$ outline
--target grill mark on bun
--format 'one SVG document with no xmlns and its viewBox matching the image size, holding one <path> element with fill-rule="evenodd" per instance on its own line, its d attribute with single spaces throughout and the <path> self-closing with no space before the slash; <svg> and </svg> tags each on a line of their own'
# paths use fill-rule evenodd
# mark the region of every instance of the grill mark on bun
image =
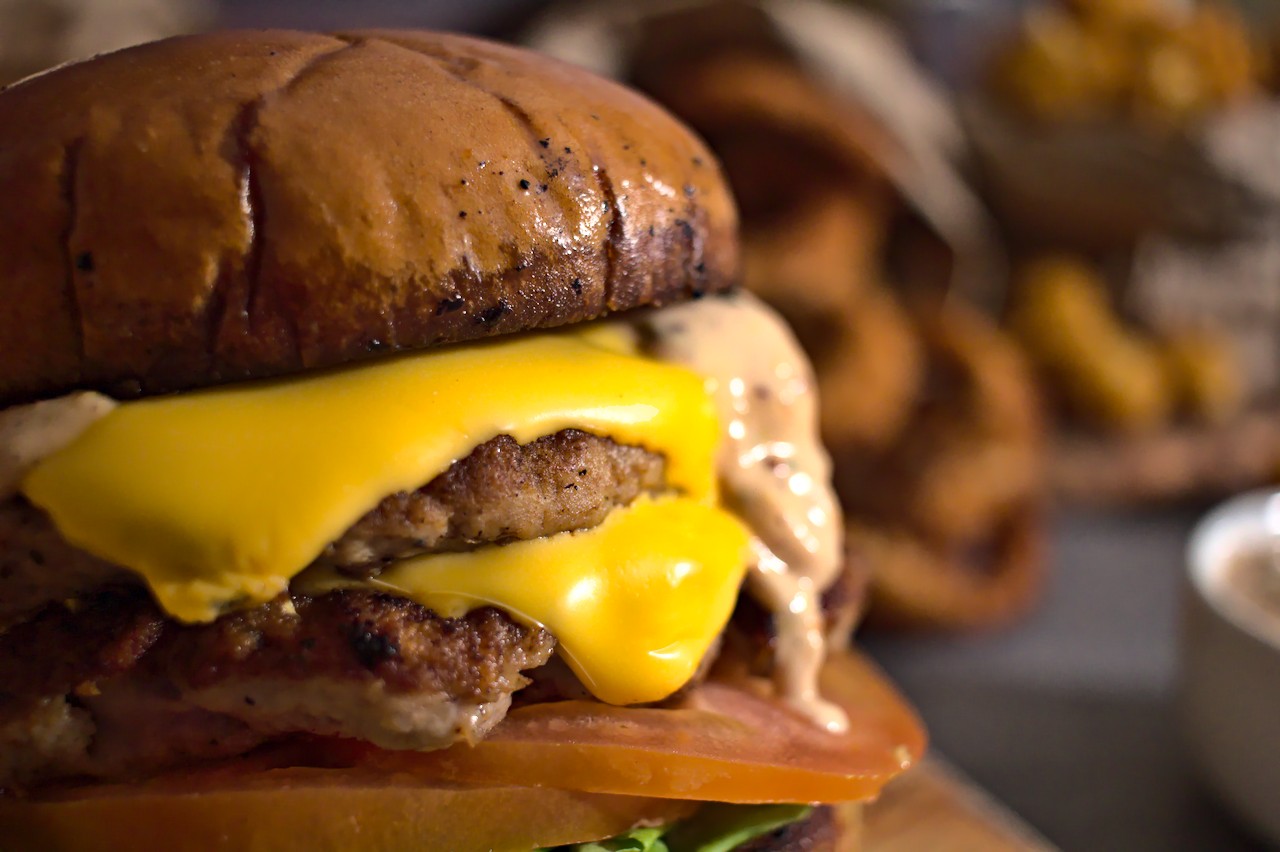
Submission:
<svg viewBox="0 0 1280 852">
<path fill-rule="evenodd" d="M 274 91 L 264 93 L 242 104 L 228 129 L 224 155 L 239 175 L 237 191 L 240 199 L 249 241 L 238 264 L 244 279 L 242 299 L 234 301 L 228 298 L 226 290 L 234 279 L 221 271 L 210 297 L 209 314 L 213 319 L 208 347 L 210 365 L 216 363 L 220 339 L 230 311 L 234 309 L 249 328 L 260 327 L 265 309 L 260 300 L 263 245 L 267 216 L 265 203 L 256 164 L 258 157 L 251 140 L 259 126 L 261 111 L 271 102 L 287 95 L 299 82 L 337 54 L 352 48 L 352 42 L 340 36 L 332 36 L 340 43 L 330 50 L 313 55 Z M 297 320 L 287 311 L 277 310 L 281 326 L 287 333 L 295 370 L 303 366 L 303 358 Z"/>
<path fill-rule="evenodd" d="M 611 308 L 627 303 L 625 297 L 620 293 L 621 285 L 617 271 L 619 267 L 618 258 L 624 244 L 623 225 L 617 195 L 606 168 L 593 156 L 592 172 L 605 198 L 604 204 L 610 217 L 608 225 L 608 238 L 604 246 L 605 278 L 606 285 L 605 298 L 606 304 Z"/>
<path fill-rule="evenodd" d="M 64 205 L 67 211 L 67 218 L 61 239 L 65 260 L 65 283 L 67 304 L 74 336 L 74 343 L 78 359 L 83 360 L 85 353 L 83 312 L 80 306 L 78 274 L 93 275 L 93 263 L 80 263 L 81 255 L 93 258 L 89 251 L 77 253 L 72 246 L 72 239 L 77 218 L 77 185 L 80 157 L 85 137 L 78 137 L 70 142 L 65 149 L 61 179 L 61 190 Z"/>
<path fill-rule="evenodd" d="M 248 230 L 248 244 L 243 252 L 234 259 L 224 254 L 220 261 L 218 279 L 213 291 L 208 312 L 209 328 L 207 347 L 210 362 L 215 361 L 219 343 L 231 312 L 235 310 L 248 321 L 260 268 L 262 221 L 261 189 L 258 185 L 248 149 L 247 138 L 251 128 L 256 122 L 256 113 L 260 106 L 260 100 L 256 99 L 243 105 L 231 125 L 224 144 L 226 159 L 239 169 L 238 193 Z M 229 297 L 229 291 L 236 287 L 237 267 L 244 277 L 243 298 L 235 301 Z"/>
</svg>

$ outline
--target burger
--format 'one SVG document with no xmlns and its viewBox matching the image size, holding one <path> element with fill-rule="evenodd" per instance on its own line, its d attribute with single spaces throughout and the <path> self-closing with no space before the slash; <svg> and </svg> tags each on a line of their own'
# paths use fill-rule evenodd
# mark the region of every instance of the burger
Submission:
<svg viewBox="0 0 1280 852">
<path fill-rule="evenodd" d="M 845 648 L 859 596 L 857 562 L 845 557 L 827 457 L 817 440 L 811 369 L 779 318 L 733 286 L 738 275 L 736 213 L 714 158 L 688 130 L 641 96 L 575 68 L 520 50 L 448 34 L 382 31 L 321 35 L 291 32 L 221 33 L 164 40 L 59 68 L 0 92 L 0 508 L 0 847 L 20 850 L 852 849 L 858 806 L 920 757 L 924 737 L 913 714 L 875 671 Z"/>
</svg>

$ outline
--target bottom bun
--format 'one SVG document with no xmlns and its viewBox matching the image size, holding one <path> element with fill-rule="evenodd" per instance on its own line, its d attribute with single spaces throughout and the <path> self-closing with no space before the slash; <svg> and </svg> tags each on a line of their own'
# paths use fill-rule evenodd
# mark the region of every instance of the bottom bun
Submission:
<svg viewBox="0 0 1280 852">
<path fill-rule="evenodd" d="M 164 790 L 155 785 L 95 787 L 78 795 L 34 801 L 0 800 L 0 847 L 6 852 L 120 852 L 205 852 L 210 849 L 243 852 L 403 852 L 407 850 L 516 850 L 601 839 L 624 833 L 638 825 L 662 825 L 691 814 L 695 803 L 538 788 L 451 788 L 356 777 L 346 770 L 277 770 L 236 789 Z"/>
</svg>

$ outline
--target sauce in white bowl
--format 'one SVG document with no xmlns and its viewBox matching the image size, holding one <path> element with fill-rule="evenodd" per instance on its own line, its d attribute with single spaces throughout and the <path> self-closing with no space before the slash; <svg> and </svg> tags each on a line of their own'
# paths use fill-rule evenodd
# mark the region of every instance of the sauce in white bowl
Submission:
<svg viewBox="0 0 1280 852">
<path fill-rule="evenodd" d="M 1188 581 L 1181 635 L 1182 674 L 1180 708 L 1185 738 L 1206 783 L 1222 802 L 1254 830 L 1280 845 L 1280 572 L 1277 542 L 1280 538 L 1280 492 L 1255 492 L 1233 499 L 1211 512 L 1197 527 L 1188 545 Z"/>
</svg>

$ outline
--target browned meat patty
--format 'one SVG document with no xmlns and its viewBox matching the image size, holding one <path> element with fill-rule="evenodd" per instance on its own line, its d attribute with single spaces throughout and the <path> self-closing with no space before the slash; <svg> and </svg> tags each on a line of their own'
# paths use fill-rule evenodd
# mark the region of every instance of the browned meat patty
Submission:
<svg viewBox="0 0 1280 852">
<path fill-rule="evenodd" d="M 639 494 L 663 489 L 666 465 L 661 455 L 575 430 L 565 430 L 521 446 L 507 435 L 485 442 L 419 490 L 390 495 L 326 549 L 317 562 L 364 574 L 374 573 L 382 563 L 413 554 L 467 549 L 484 544 L 533 538 L 598 525 L 612 509 L 631 503 Z M 21 499 L 0 502 L 0 629 L 54 601 L 75 598 L 111 582 L 129 582 L 130 574 L 65 542 L 47 517 Z"/>
<path fill-rule="evenodd" d="M 92 691 L 95 682 L 132 670 L 161 636 L 164 622 L 144 591 L 134 588 L 101 591 L 72 608 L 60 604 L 51 604 L 35 616 L 0 635 L 0 721 L 41 698 L 67 694 L 77 690 Z"/>
<path fill-rule="evenodd" d="M 52 602 L 77 598 L 87 592 L 113 582 L 131 582 L 130 574 L 73 546 L 63 539 L 45 514 L 19 498 L 0 501 L 0 629 Z"/>
<path fill-rule="evenodd" d="M 75 610 L 55 604 L 0 637 L 0 787 L 76 775 L 115 778 L 138 776 L 195 760 L 239 754 L 267 740 L 297 732 L 358 738 L 391 748 L 434 748 L 481 736 L 504 716 L 513 693 L 528 681 L 522 673 L 548 663 L 556 642 L 545 630 L 520 626 L 495 609 L 477 610 L 460 619 L 445 619 L 410 601 L 364 591 L 337 592 L 317 598 L 281 598 L 255 610 L 227 616 L 210 625 L 184 626 L 165 620 L 145 595 L 129 589 L 100 592 Z"/>
<path fill-rule="evenodd" d="M 301 681 L 312 677 L 380 681 L 390 693 L 441 693 L 453 698 L 489 703 L 525 684 L 519 672 L 545 664 L 554 647 L 554 638 L 543 629 L 521 626 L 493 607 L 476 610 L 459 619 L 446 619 L 411 601 L 375 592 L 341 591 L 314 598 L 298 595 L 280 598 L 260 608 L 223 617 L 212 624 L 196 627 L 171 625 L 147 660 L 148 670 L 188 689 L 203 689 L 234 680 L 273 678 Z"/>
<path fill-rule="evenodd" d="M 665 481 L 664 457 L 634 446 L 620 445 L 610 440 L 570 428 L 522 446 L 506 435 L 487 441 L 421 489 L 389 495 L 322 555 L 318 562 L 358 570 L 375 570 L 382 563 L 417 553 L 465 550 L 483 544 L 523 540 L 599 525 L 612 509 L 629 504 L 642 493 L 662 491 Z"/>
</svg>

